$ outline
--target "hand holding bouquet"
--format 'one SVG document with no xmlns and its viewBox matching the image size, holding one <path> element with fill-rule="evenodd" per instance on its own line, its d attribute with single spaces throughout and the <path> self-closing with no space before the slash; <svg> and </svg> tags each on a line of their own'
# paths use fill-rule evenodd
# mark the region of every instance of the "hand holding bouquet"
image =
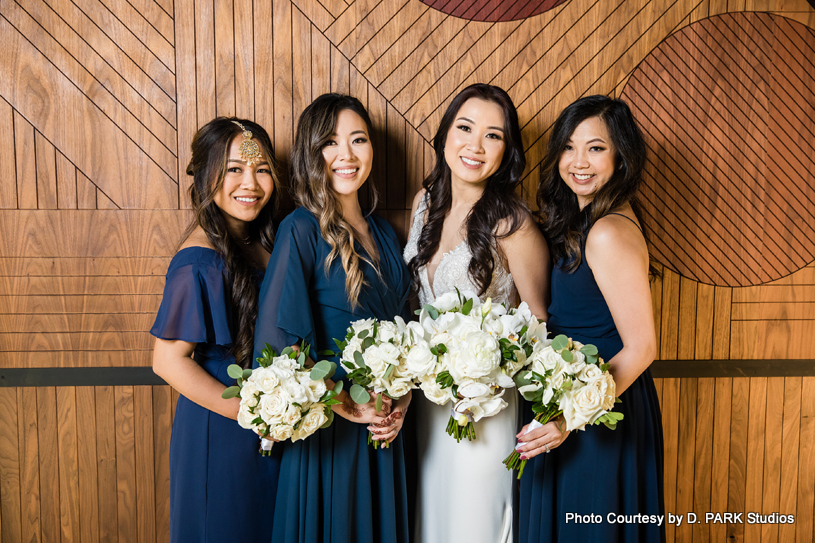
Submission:
<svg viewBox="0 0 815 543">
<path fill-rule="evenodd" d="M 348 378 L 354 383 L 349 390 L 350 397 L 358 404 L 369 403 L 373 394 L 376 398 L 376 412 L 382 411 L 384 399 L 398 400 L 407 394 L 412 388 L 416 388 L 414 381 L 417 375 L 411 368 L 406 356 L 411 343 L 412 329 L 418 328 L 418 323 L 412 323 L 408 326 L 401 317 L 397 316 L 394 321 L 379 321 L 373 318 L 355 321 L 349 326 L 345 339 L 341 341 L 334 339 L 341 352 L 340 363 L 348 372 Z M 375 440 L 369 431 L 368 441 L 374 448 L 381 447 L 388 448 L 388 442 Z"/>
<path fill-rule="evenodd" d="M 333 390 L 328 390 L 325 381 L 333 375 L 336 366 L 333 362 L 320 361 L 311 370 L 304 367 L 310 348 L 304 344 L 299 353 L 290 347 L 286 347 L 279 355 L 267 344 L 258 360 L 260 367 L 254 369 L 244 369 L 234 363 L 228 367 L 228 374 L 237 380 L 237 384 L 226 389 L 222 394 L 223 398 L 241 397 L 238 420 L 241 427 L 253 430 L 264 439 L 279 441 L 289 439 L 293 442 L 306 438 L 321 428 L 328 427 L 334 419 L 330 405 L 341 403 L 334 398 L 342 391 L 342 382 L 337 383 Z M 268 451 L 264 447 L 263 455 Z"/>
<path fill-rule="evenodd" d="M 620 400 L 616 398 L 616 385 L 609 371 L 609 365 L 599 357 L 597 348 L 593 345 L 584 345 L 563 335 L 558 335 L 550 342 L 534 350 L 528 358 L 527 367 L 518 374 L 515 379 L 521 393 L 527 401 L 533 402 L 534 420 L 527 431 L 538 427 L 563 414 L 567 430 L 584 430 L 587 424 L 603 424 L 614 430 L 618 421 L 623 419 L 623 414 L 610 411 Z M 519 469 L 518 478 L 522 476 L 526 460 L 521 460 L 518 452 L 514 451 L 503 461 L 509 470 Z"/>
<path fill-rule="evenodd" d="M 508 405 L 502 398 L 505 389 L 515 387 L 513 376 L 525 366 L 527 357 L 533 350 L 534 343 L 546 337 L 545 325 L 539 324 L 524 302 L 518 308 L 508 310 L 502 305 L 494 306 L 489 298 L 482 304 L 477 294 L 455 291 L 439 296 L 432 304 L 425 305 L 420 312 L 421 336 L 416 335 L 408 356 L 426 362 L 427 371 L 419 378 L 419 385 L 429 400 L 443 406 L 451 400 L 455 401 L 446 432 L 458 441 L 465 437 L 470 441 L 476 438 L 474 423 L 498 413 Z"/>
</svg>

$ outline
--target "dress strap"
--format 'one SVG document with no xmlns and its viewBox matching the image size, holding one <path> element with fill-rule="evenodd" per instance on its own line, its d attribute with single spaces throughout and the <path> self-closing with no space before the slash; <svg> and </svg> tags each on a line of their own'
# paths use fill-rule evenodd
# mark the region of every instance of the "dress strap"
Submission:
<svg viewBox="0 0 815 543">
<path fill-rule="evenodd" d="M 623 217 L 629 220 L 633 223 L 634 223 L 637 228 L 642 232 L 642 229 L 640 225 L 633 219 L 623 214 L 614 212 L 609 212 L 608 215 L 618 215 Z"/>
</svg>

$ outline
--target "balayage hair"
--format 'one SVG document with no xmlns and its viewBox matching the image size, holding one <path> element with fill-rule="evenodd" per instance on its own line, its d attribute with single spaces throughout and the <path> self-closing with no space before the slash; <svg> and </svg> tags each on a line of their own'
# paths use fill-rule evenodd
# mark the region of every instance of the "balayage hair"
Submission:
<svg viewBox="0 0 815 543">
<path fill-rule="evenodd" d="M 584 242 L 590 227 L 598 220 L 623 205 L 630 204 L 647 240 L 645 225 L 637 197 L 646 160 L 647 149 L 641 132 L 628 106 L 624 101 L 600 95 L 581 98 L 565 108 L 554 124 L 544 160 L 541 165 L 541 179 L 537 194 L 538 215 L 555 263 L 563 260 L 566 271 L 575 271 L 581 262 Z M 561 177 L 559 171 L 559 161 L 575 129 L 584 121 L 594 117 L 599 118 L 606 126 L 614 152 L 614 174 L 597 192 L 590 203 L 580 210 L 577 197 Z M 656 271 L 651 267 L 652 275 Z"/>
<path fill-rule="evenodd" d="M 330 246 L 331 250 L 324 264 L 326 274 L 335 259 L 339 258 L 346 275 L 345 290 L 352 307 L 356 307 L 361 289 L 365 282 L 360 261 L 365 261 L 378 271 L 378 255 L 374 254 L 367 258 L 356 251 L 354 243 L 357 234 L 351 225 L 342 216 L 341 204 L 333 187 L 328 168 L 322 150 L 333 139 L 340 111 L 348 110 L 354 112 L 365 122 L 369 141 L 373 141 L 373 128 L 369 115 L 360 101 L 352 96 L 334 93 L 318 96 L 303 112 L 299 118 L 294 145 L 291 154 L 291 194 L 296 204 L 308 209 L 318 220 L 322 236 Z M 369 214 L 375 208 L 378 198 L 373 184 L 367 180 L 371 193 Z"/>
<path fill-rule="evenodd" d="M 465 221 L 466 240 L 472 255 L 467 271 L 479 290 L 479 295 L 483 295 L 490 286 L 495 266 L 494 253 L 497 238 L 507 237 L 520 228 L 528 211 L 526 204 L 516 193 L 526 164 L 517 113 L 512 100 L 502 88 L 486 84 L 474 84 L 461 91 L 451 102 L 443 116 L 433 140 L 435 159 L 434 168 L 422 184 L 427 193 L 427 218 L 417 243 L 418 252 L 408 265 L 415 288 L 418 288 L 419 269 L 430 261 L 439 248 L 444 219 L 451 209 L 452 201 L 451 170 L 445 159 L 444 150 L 448 134 L 460 109 L 467 100 L 474 98 L 497 104 L 502 110 L 504 119 L 503 135 L 505 148 L 500 166 L 487 180 L 486 187 L 481 197 L 473 206 Z M 501 224 L 501 232 L 495 230 L 503 220 L 508 222 Z"/>
<path fill-rule="evenodd" d="M 194 136 L 191 144 L 192 156 L 185 172 L 194 178 L 189 190 L 194 217 L 181 240 L 186 240 L 196 227 L 201 226 L 210 244 L 223 258 L 228 273 L 232 280 L 231 297 L 231 314 L 237 325 L 231 349 L 237 363 L 245 368 L 251 367 L 254 344 L 254 330 L 258 309 L 258 286 L 255 270 L 265 264 L 250 261 L 241 247 L 258 239 L 265 250 L 271 252 L 274 241 L 272 218 L 278 202 L 278 181 L 271 141 L 266 131 L 260 126 L 249 120 L 232 117 L 217 117 L 199 129 Z M 242 137 L 242 129 L 232 121 L 237 121 L 253 134 L 271 171 L 275 189 L 269 201 L 255 220 L 247 224 L 248 239 L 236 239 L 229 231 L 224 214 L 214 201 L 216 194 L 221 190 L 227 170 L 230 147 L 234 139 Z"/>
</svg>

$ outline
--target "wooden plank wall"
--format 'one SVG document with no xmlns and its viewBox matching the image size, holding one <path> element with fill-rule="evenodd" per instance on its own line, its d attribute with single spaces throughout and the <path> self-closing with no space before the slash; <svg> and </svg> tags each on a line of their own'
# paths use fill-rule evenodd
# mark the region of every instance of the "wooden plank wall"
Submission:
<svg viewBox="0 0 815 543">
<path fill-rule="evenodd" d="M 550 127 L 561 109 L 578 97 L 598 92 L 650 104 L 644 93 L 660 51 L 707 24 L 753 12 L 768 26 L 786 24 L 785 41 L 765 40 L 765 53 L 752 60 L 794 59 L 765 77 L 801 82 L 815 73 L 810 57 L 791 54 L 814 41 L 815 12 L 805 0 L 620 0 L 527 1 L 520 12 L 511 0 L 478 3 L 478 10 L 460 11 L 462 3 L 409 0 L 0 0 L 0 235 L 0 368 L 149 366 L 152 340 L 146 332 L 159 305 L 165 270 L 187 220 L 185 167 L 194 130 L 217 114 L 251 117 L 269 130 L 284 173 L 298 115 L 313 98 L 328 90 L 356 94 L 367 106 L 377 128 L 374 182 L 380 193 L 380 211 L 405 239 L 410 203 L 433 159 L 429 141 L 447 104 L 463 86 L 483 80 L 506 88 L 518 107 L 529 164 L 523 187 L 533 195 Z M 166 541 L 168 521 L 168 443 L 174 400 L 170 388 L 158 386 L 0 388 L 0 533 L 3 541 Z M 691 377 L 657 379 L 665 431 L 666 509 L 675 513 L 721 511 L 795 514 L 795 525 L 695 525 L 668 529 L 669 541 L 812 541 L 815 510 L 815 380 L 805 376 Z M 784 264 L 784 274 L 765 274 L 737 284 L 704 279 L 659 253 L 664 274 L 652 287 L 660 360 L 812 359 L 807 339 L 815 336 L 815 269 L 802 244 Z M 780 177 L 765 149 L 787 149 L 783 157 L 806 154 L 815 142 L 811 96 L 801 101 L 797 139 L 772 138 L 757 143 L 767 181 L 737 213 L 776 217 L 787 210 L 765 205 Z M 787 214 L 804 218 L 789 228 L 803 242 L 813 225 L 813 171 L 792 161 L 802 195 Z M 655 128 L 645 107 L 635 106 L 653 153 L 691 147 L 687 127 Z M 654 166 L 652 178 L 674 188 L 680 181 Z M 652 198 L 654 217 L 677 207 L 665 199 Z M 714 203 L 723 217 L 730 202 L 726 193 Z M 684 249 L 701 255 L 705 245 L 684 241 Z M 527 17 L 496 17 L 506 6 Z M 778 90 L 773 107 L 791 98 Z"/>
</svg>

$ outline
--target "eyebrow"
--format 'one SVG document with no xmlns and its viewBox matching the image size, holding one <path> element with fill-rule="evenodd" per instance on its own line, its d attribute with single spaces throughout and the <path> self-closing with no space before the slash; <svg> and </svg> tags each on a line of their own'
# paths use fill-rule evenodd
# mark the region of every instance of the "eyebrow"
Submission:
<svg viewBox="0 0 815 543">
<path fill-rule="evenodd" d="M 360 130 L 362 129 L 351 132 L 349 135 L 361 134 L 367 136 L 367 134 L 365 130 Z M 332 137 L 336 137 L 337 135 L 337 133 L 335 132 L 331 134 Z"/>
<path fill-rule="evenodd" d="M 468 122 L 471 124 L 476 124 L 474 123 L 476 122 L 471 119 L 464 117 L 459 117 L 456 121 L 463 121 Z M 493 130 L 504 132 L 504 131 L 503 127 L 493 126 L 489 126 L 486 128 Z"/>
<path fill-rule="evenodd" d="M 243 160 L 233 158 L 229 158 L 227 162 L 236 162 L 245 165 L 247 164 L 247 162 Z M 257 163 L 257 165 L 264 165 L 262 164 L 268 165 L 268 162 L 265 160 L 262 161 Z"/>
</svg>

